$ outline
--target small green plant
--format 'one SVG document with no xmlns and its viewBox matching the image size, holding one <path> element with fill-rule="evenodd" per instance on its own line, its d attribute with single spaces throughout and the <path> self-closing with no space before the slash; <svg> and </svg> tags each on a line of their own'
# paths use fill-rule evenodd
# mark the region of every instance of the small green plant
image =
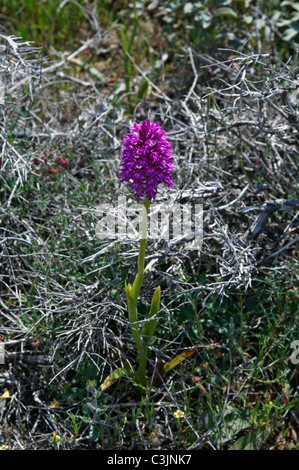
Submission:
<svg viewBox="0 0 299 470">
<path fill-rule="evenodd" d="M 54 432 L 53 432 L 52 436 L 53 436 L 51 441 L 55 449 L 57 450 L 61 448 L 63 448 L 63 441 L 58 433 Z"/>
<path fill-rule="evenodd" d="M 150 401 L 152 402 L 150 403 L 148 394 L 146 397 L 142 397 L 142 402 L 144 406 L 144 413 L 145 417 L 148 427 L 148 432 L 150 436 L 154 426 L 154 408 L 155 404 L 154 400 Z"/>
<path fill-rule="evenodd" d="M 68 415 L 71 420 L 72 426 L 72 433 L 74 442 L 78 438 L 86 427 L 88 430 L 88 435 L 92 442 L 99 442 L 101 435 L 102 423 L 106 421 L 105 412 L 107 407 L 106 402 L 108 397 L 101 392 L 97 378 L 97 369 L 93 363 L 87 362 L 77 370 L 71 382 L 67 387 L 63 395 L 64 398 L 71 402 L 79 400 L 82 408 L 75 413 L 68 411 Z"/>
<path fill-rule="evenodd" d="M 75 414 L 71 411 L 69 410 L 68 409 L 67 414 L 71 420 L 72 424 L 72 428 L 71 426 L 73 439 L 74 441 L 79 437 L 80 433 L 80 430 L 82 422 L 82 418 L 79 415 L 79 414 L 78 410 Z"/>
</svg>

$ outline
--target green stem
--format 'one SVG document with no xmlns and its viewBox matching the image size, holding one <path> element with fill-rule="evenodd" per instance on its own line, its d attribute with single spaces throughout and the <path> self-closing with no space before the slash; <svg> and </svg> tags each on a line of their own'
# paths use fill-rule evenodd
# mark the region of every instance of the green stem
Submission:
<svg viewBox="0 0 299 470">
<path fill-rule="evenodd" d="M 132 288 L 130 284 L 125 283 L 125 287 L 127 299 L 127 303 L 128 311 L 129 315 L 128 316 L 131 327 L 132 332 L 137 348 L 138 352 L 141 352 L 143 348 L 140 334 L 137 322 L 137 306 L 135 301 L 132 295 Z"/>
<path fill-rule="evenodd" d="M 150 201 L 146 199 L 143 206 L 142 223 L 141 236 L 141 240 L 139 253 L 138 262 L 138 274 L 143 274 L 144 272 L 144 267 L 145 251 L 146 247 L 147 231 L 147 218 Z"/>
<path fill-rule="evenodd" d="M 138 259 L 138 273 L 133 284 L 132 289 L 132 295 L 137 304 L 137 302 L 144 275 L 144 269 L 145 251 L 146 247 L 147 229 L 147 218 L 148 210 L 150 203 L 150 201 L 146 199 L 143 206 L 142 222 L 141 239 L 139 252 Z"/>
<path fill-rule="evenodd" d="M 129 294 L 131 301 L 128 300 L 129 320 L 131 324 L 132 333 L 135 341 L 138 352 L 139 370 L 137 380 L 141 385 L 146 386 L 146 373 L 147 359 L 146 354 L 147 348 L 144 348 L 141 337 L 137 322 L 137 318 L 138 314 L 137 309 L 137 302 L 144 275 L 144 267 L 147 232 L 147 219 L 150 200 L 146 199 L 145 200 L 143 207 L 142 221 L 140 246 L 138 258 L 138 273 L 132 286 L 128 288 L 130 292 Z"/>
</svg>

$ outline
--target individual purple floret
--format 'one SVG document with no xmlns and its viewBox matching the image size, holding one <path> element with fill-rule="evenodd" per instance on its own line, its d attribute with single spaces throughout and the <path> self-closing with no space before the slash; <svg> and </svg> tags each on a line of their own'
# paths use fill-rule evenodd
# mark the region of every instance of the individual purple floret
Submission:
<svg viewBox="0 0 299 470">
<path fill-rule="evenodd" d="M 174 183 L 172 173 L 176 168 L 172 161 L 173 153 L 171 150 L 171 146 L 166 135 L 159 124 L 147 119 L 140 123 L 136 123 L 131 127 L 129 132 L 125 137 L 123 141 L 121 170 L 119 177 L 121 182 L 131 181 L 131 189 L 134 190 L 137 198 L 145 197 L 150 200 L 155 199 L 159 183 L 163 183 L 170 187 L 174 187 Z"/>
</svg>

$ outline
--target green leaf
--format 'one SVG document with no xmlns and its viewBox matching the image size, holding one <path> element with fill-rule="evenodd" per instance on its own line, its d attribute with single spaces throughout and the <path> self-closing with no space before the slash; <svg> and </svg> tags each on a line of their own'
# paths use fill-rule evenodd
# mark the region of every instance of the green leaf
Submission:
<svg viewBox="0 0 299 470">
<path fill-rule="evenodd" d="M 220 7 L 215 14 L 215 16 L 230 16 L 237 19 L 238 18 L 237 14 L 232 8 L 226 7 Z"/>
<path fill-rule="evenodd" d="M 34 15 L 33 14 L 34 4 L 34 0 L 27 0 L 26 5 L 26 6 L 28 9 L 30 13 L 30 16 Z"/>
<path fill-rule="evenodd" d="M 138 273 L 131 288 L 130 293 L 131 297 L 137 306 L 137 302 L 143 279 L 145 270 L 143 273 Z"/>
<path fill-rule="evenodd" d="M 137 308 L 137 299 L 133 298 L 132 293 L 132 289 L 131 285 L 125 282 L 125 287 L 127 299 L 127 303 L 129 315 L 129 320 L 133 337 L 139 354 L 143 354 L 143 347 L 140 334 L 139 328 L 137 322 L 138 313 Z"/>
<path fill-rule="evenodd" d="M 259 450 L 261 445 L 266 438 L 267 434 L 264 425 L 263 427 L 259 427 L 255 429 L 254 429 L 247 434 L 236 441 L 229 449 L 230 450 Z"/>
<path fill-rule="evenodd" d="M 133 297 L 132 294 L 132 287 L 131 285 L 126 283 L 126 280 L 125 282 L 125 288 L 127 300 L 127 304 L 129 313 L 129 319 L 130 323 L 132 322 L 136 322 L 137 320 L 137 311 L 136 302 Z"/>
<path fill-rule="evenodd" d="M 89 430 L 89 435 L 90 439 L 94 442 L 97 442 L 99 438 L 99 427 L 95 425 L 91 424 Z"/>
<path fill-rule="evenodd" d="M 121 29 L 120 27 L 120 33 L 121 39 L 123 46 L 127 51 L 128 49 L 128 44 L 126 38 L 125 32 L 125 28 L 124 25 Z"/>
<path fill-rule="evenodd" d="M 157 315 L 160 309 L 161 290 L 161 286 L 158 286 L 155 291 L 153 296 L 150 310 L 146 321 L 143 327 L 142 332 L 142 336 L 144 341 L 148 344 L 149 344 L 152 339 L 153 336 L 156 328 L 158 317 L 157 319 Z"/>
<path fill-rule="evenodd" d="M 216 416 L 211 412 L 203 413 L 200 418 L 201 425 L 207 430 L 216 427 L 209 436 L 209 438 L 212 444 L 217 445 L 223 444 L 236 438 L 237 434 L 242 431 L 243 431 L 251 426 L 250 420 L 251 416 L 251 410 L 241 411 L 235 410 L 230 413 L 229 412 L 217 426 L 216 423 L 218 420 L 218 416 Z"/>
<path fill-rule="evenodd" d="M 133 26 L 131 35 L 130 40 L 127 51 L 130 52 L 134 43 L 135 36 L 136 36 L 138 21 L 138 16 L 136 12 L 135 10 L 135 12 Z"/>
<path fill-rule="evenodd" d="M 288 28 L 284 33 L 283 38 L 285 41 L 289 41 L 291 40 L 298 35 L 298 30 L 293 28 Z"/>
<path fill-rule="evenodd" d="M 183 8 L 183 12 L 184 14 L 188 14 L 192 13 L 195 9 L 195 5 L 193 3 L 189 2 L 185 4 Z"/>
<path fill-rule="evenodd" d="M 163 370 L 164 374 L 165 374 L 182 362 L 184 360 L 194 354 L 200 346 L 201 345 L 198 345 L 192 348 L 188 349 L 187 349 L 183 351 L 177 356 L 168 362 L 164 365 Z"/>
<path fill-rule="evenodd" d="M 251 24 L 253 21 L 253 16 L 249 14 L 244 14 L 243 17 L 243 21 L 247 24 Z"/>
<path fill-rule="evenodd" d="M 209 118 L 210 109 L 211 103 L 211 97 L 212 96 L 208 95 L 207 100 L 207 114 L 206 112 L 207 116 L 207 121 Z"/>
<path fill-rule="evenodd" d="M 298 10 L 299 12 L 299 3 L 297 2 L 294 3 L 292 0 L 290 1 L 291 0 L 286 0 L 282 2 L 281 1 L 280 7 L 288 6 L 292 6 L 293 8 Z"/>
<path fill-rule="evenodd" d="M 82 416 L 81 419 L 81 421 L 87 424 L 90 424 L 92 420 L 92 418 L 86 416 Z"/>
<path fill-rule="evenodd" d="M 206 29 L 211 25 L 212 21 L 213 18 L 211 14 L 210 14 L 205 11 L 201 11 L 198 16 L 199 18 L 199 20 L 204 30 L 205 29 Z"/>
<path fill-rule="evenodd" d="M 148 87 L 148 81 L 146 80 L 142 80 L 139 86 L 138 92 L 137 95 L 138 99 L 141 100 L 145 99 L 146 95 L 147 95 Z"/>
<path fill-rule="evenodd" d="M 90 74 L 97 78 L 100 82 L 105 83 L 107 79 L 104 74 L 94 67 L 93 67 L 86 63 L 82 60 L 79 58 L 75 57 L 70 60 L 71 63 L 79 66 L 83 68 L 82 69 L 87 71 Z"/>
<path fill-rule="evenodd" d="M 118 380 L 128 374 L 128 370 L 124 368 L 119 368 L 115 370 L 104 380 L 105 381 L 101 384 L 101 388 L 102 392 L 106 391 L 108 388 Z"/>
</svg>

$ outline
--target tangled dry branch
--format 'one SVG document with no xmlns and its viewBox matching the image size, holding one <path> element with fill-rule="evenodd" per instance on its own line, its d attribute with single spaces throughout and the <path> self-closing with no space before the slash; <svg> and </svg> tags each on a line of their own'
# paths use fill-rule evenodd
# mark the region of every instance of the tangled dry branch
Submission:
<svg viewBox="0 0 299 470">
<path fill-rule="evenodd" d="M 54 195 L 50 207 L 44 207 L 42 214 L 33 203 L 25 212 L 18 209 L 25 204 L 21 189 L 29 174 L 34 171 L 33 158 L 38 157 L 47 149 L 70 146 L 74 152 L 68 175 L 71 181 L 85 180 L 88 188 L 96 177 L 101 179 L 100 187 L 105 188 L 109 179 L 110 191 L 100 195 L 101 200 L 111 202 L 126 191 L 118 182 L 121 141 L 129 126 L 121 104 L 125 89 L 121 86 L 109 94 L 98 80 L 87 71 L 82 79 L 69 80 L 68 59 L 59 67 L 52 65 L 42 70 L 38 51 L 29 44 L 17 38 L 0 35 L 1 111 L 0 137 L 2 145 L 1 160 L 0 254 L 1 262 L 0 295 L 0 334 L 5 338 L 7 351 L 7 369 L 0 379 L 0 383 L 16 385 L 14 397 L 6 414 L 7 423 L 24 410 L 22 401 L 26 401 L 27 421 L 30 425 L 29 441 L 42 420 L 45 427 L 57 431 L 54 409 L 49 413 L 47 382 L 58 384 L 67 383 L 69 371 L 88 360 L 95 364 L 101 377 L 126 351 L 129 333 L 122 289 L 112 300 L 111 293 L 118 274 L 114 269 L 119 255 L 130 270 L 137 254 L 137 245 L 130 243 L 119 249 L 118 239 L 94 243 L 96 215 L 92 208 L 81 205 L 72 206 L 66 195 Z M 223 297 L 231 288 L 247 290 L 257 273 L 269 269 L 287 270 L 298 246 L 298 157 L 299 125 L 298 102 L 299 79 L 296 61 L 283 64 L 268 54 L 244 53 L 228 50 L 217 51 L 217 57 L 206 56 L 188 48 L 178 53 L 189 65 L 184 96 L 180 99 L 155 84 L 153 70 L 143 71 L 138 67 L 139 74 L 132 83 L 133 89 L 146 79 L 152 88 L 151 97 L 136 104 L 133 120 L 148 118 L 159 121 L 172 142 L 178 171 L 176 189 L 158 196 L 158 202 L 170 201 L 183 205 L 187 202 L 203 204 L 203 245 L 200 253 L 185 250 L 185 240 L 149 243 L 147 279 L 149 292 L 157 279 L 162 283 L 166 299 L 173 289 L 177 294 L 176 300 L 196 293 L 203 304 L 212 293 Z M 58 239 L 60 235 L 54 221 L 62 212 L 64 216 L 62 224 L 65 231 L 78 237 L 82 245 L 67 251 L 53 250 L 48 243 L 51 236 Z M 81 269 L 85 277 L 82 281 L 71 279 L 63 269 L 68 263 Z M 161 312 L 171 328 L 172 301 L 170 295 Z M 181 346 L 183 332 L 178 332 L 171 343 L 164 346 L 163 353 Z M 192 282 L 187 276 L 191 273 L 207 272 L 206 283 Z M 108 285 L 102 285 L 101 272 L 111 269 L 115 276 Z M 43 232 L 40 228 L 40 221 L 49 216 L 51 223 Z M 54 90 L 59 97 L 54 107 L 49 99 Z M 93 271 L 99 276 L 90 284 L 86 281 Z M 59 85 L 66 79 L 69 87 L 61 91 Z M 46 329 L 54 334 L 42 336 Z M 101 42 L 98 35 L 94 44 Z M 29 295 L 34 285 L 34 296 Z M 32 304 L 25 303 L 29 296 Z"/>
</svg>

